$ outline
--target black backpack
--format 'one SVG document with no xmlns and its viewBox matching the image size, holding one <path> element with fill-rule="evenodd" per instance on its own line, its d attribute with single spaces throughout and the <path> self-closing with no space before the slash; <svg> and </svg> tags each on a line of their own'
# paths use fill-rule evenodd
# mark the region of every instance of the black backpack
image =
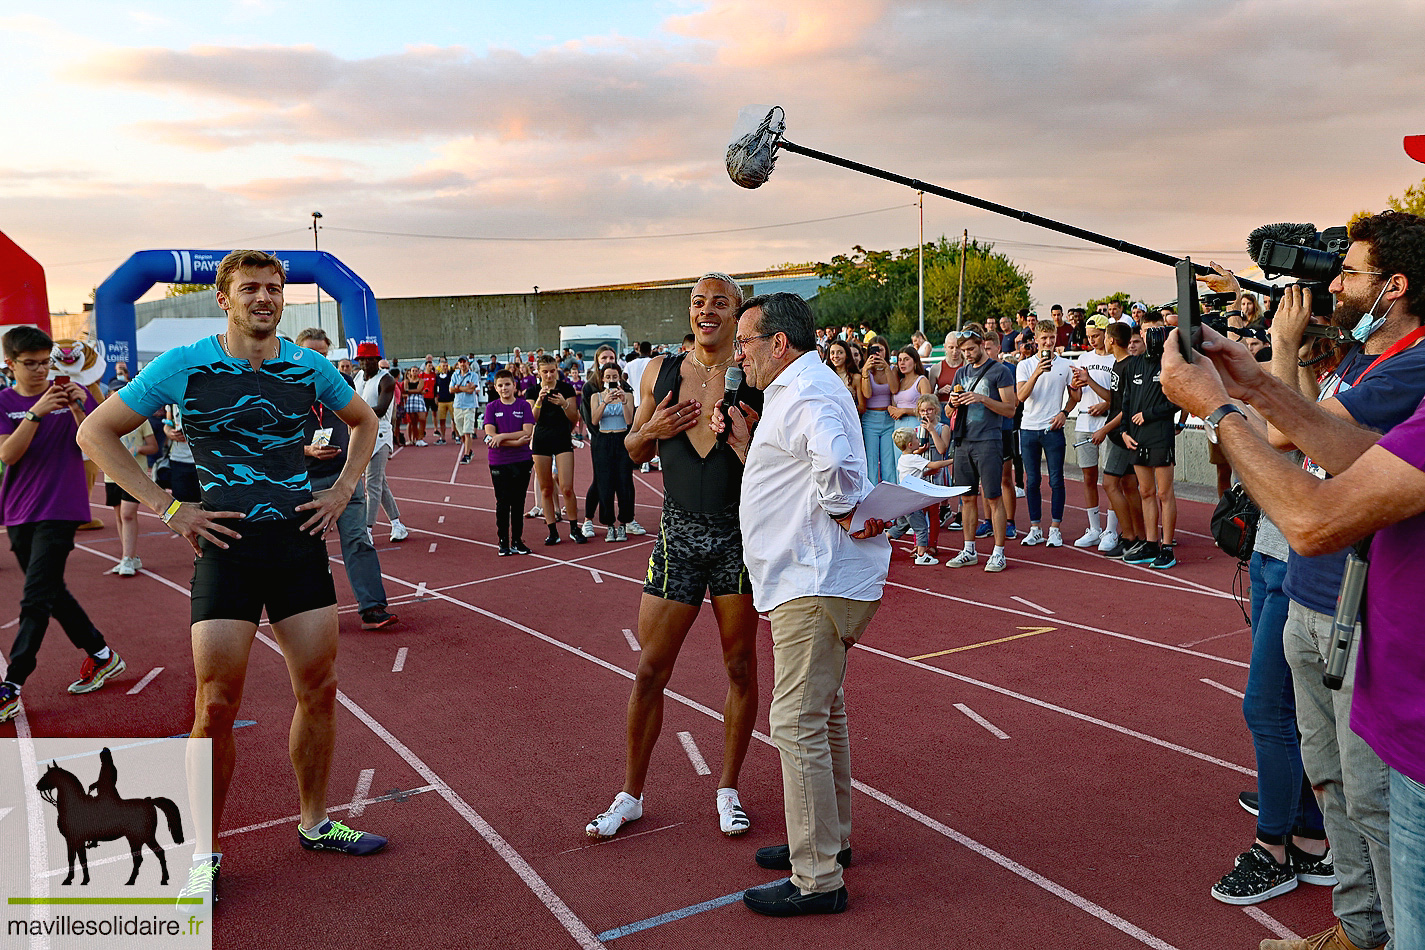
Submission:
<svg viewBox="0 0 1425 950">
<path fill-rule="evenodd" d="M 1213 538 L 1220 549 L 1244 563 L 1251 558 L 1261 511 L 1239 482 L 1221 497 L 1213 513 L 1210 524 Z"/>
</svg>

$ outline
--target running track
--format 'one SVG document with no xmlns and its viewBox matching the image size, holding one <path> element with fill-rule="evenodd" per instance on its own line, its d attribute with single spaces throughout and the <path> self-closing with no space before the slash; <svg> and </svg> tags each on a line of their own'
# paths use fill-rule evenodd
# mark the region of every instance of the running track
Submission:
<svg viewBox="0 0 1425 950">
<path fill-rule="evenodd" d="M 1207 505 L 1182 503 L 1178 568 L 1161 573 L 1076 550 L 1011 547 L 1005 573 L 912 566 L 898 543 L 883 605 L 851 663 L 847 686 L 857 792 L 850 911 L 840 916 L 785 921 L 760 918 L 740 906 L 740 890 L 778 878 L 752 863 L 754 849 L 784 840 L 778 759 L 765 734 L 772 654 L 764 620 L 759 648 L 763 697 L 759 731 L 743 773 L 742 796 L 754 829 L 737 840 L 719 835 L 713 809 L 725 684 L 710 610 L 697 622 L 673 680 L 641 820 L 607 843 L 589 843 L 582 829 L 621 785 L 624 705 L 638 657 L 630 638 L 652 537 L 543 548 L 541 525 L 526 521 L 533 557 L 496 557 L 491 488 L 481 452 L 465 467 L 449 446 L 400 450 L 390 468 L 411 540 L 394 546 L 377 533 L 391 606 L 403 622 L 391 631 L 361 632 L 342 570 L 335 568 L 342 603 L 341 710 L 330 800 L 333 815 L 392 838 L 385 853 L 363 860 L 302 852 L 293 841 L 297 794 L 285 751 L 292 704 L 283 664 L 266 627 L 254 649 L 237 738 L 239 763 L 227 815 L 216 947 L 612 947 L 622 950 L 715 946 L 778 947 L 809 934 L 834 946 L 1048 946 L 1078 948 L 1254 948 L 1263 937 L 1320 930 L 1330 918 L 1329 890 L 1310 886 L 1246 911 L 1211 900 L 1207 890 L 1251 841 L 1254 821 L 1234 801 L 1254 780 L 1252 747 L 1239 710 L 1251 637 L 1230 592 L 1236 565 L 1207 539 Z M 53 627 L 26 691 L 24 719 L 0 726 L 0 736 L 168 736 L 188 731 L 193 683 L 186 637 L 191 550 L 147 514 L 141 521 L 142 575 L 128 580 L 105 574 L 119 555 L 110 511 L 95 507 L 107 530 L 80 534 L 67 579 L 129 666 L 96 695 L 69 697 L 75 652 Z M 0 622 L 13 620 L 19 597 L 19 567 L 6 558 L 0 577 Z M 660 477 L 638 475 L 639 521 L 657 525 Z M 1071 508 L 1063 532 L 1071 540 L 1084 530 L 1082 510 Z M 588 486 L 588 453 L 579 453 L 576 486 Z M 93 857 L 129 859 L 108 842 Z M 19 834 L 18 814 L 0 832 Z"/>
</svg>

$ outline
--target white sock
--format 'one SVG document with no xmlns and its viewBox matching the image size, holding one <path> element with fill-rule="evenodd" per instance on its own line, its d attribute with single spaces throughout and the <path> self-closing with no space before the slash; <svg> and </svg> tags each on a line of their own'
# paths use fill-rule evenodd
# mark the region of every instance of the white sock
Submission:
<svg viewBox="0 0 1425 950">
<path fill-rule="evenodd" d="M 111 649 L 107 646 L 92 655 L 95 660 L 102 661 L 107 661 L 111 655 Z"/>
<path fill-rule="evenodd" d="M 977 554 L 977 548 L 973 542 L 966 542 L 963 547 L 963 551 L 966 553 L 972 553 Z"/>
<path fill-rule="evenodd" d="M 1101 532 L 1100 521 L 1100 513 L 1098 508 L 1088 510 L 1087 514 L 1089 527 L 1092 532 Z"/>
<path fill-rule="evenodd" d="M 740 804 L 739 791 L 734 788 L 718 788 L 716 794 L 719 800 L 725 797 L 731 798 Z"/>
<path fill-rule="evenodd" d="M 996 545 L 994 548 L 991 556 L 994 557 L 994 556 L 1003 557 L 1005 552 L 1004 546 L 1000 545 Z"/>
<path fill-rule="evenodd" d="M 1112 534 L 1119 535 L 1119 522 L 1115 511 L 1111 510 L 1107 512 L 1106 525 L 1106 531 Z"/>
</svg>

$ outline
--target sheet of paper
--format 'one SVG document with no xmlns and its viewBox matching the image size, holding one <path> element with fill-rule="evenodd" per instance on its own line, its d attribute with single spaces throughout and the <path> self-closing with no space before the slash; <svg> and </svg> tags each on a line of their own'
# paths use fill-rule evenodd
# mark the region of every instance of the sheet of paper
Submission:
<svg viewBox="0 0 1425 950">
<path fill-rule="evenodd" d="M 942 500 L 961 495 L 968 491 L 967 487 L 940 486 L 914 477 L 906 477 L 899 486 L 888 482 L 881 482 L 857 505 L 850 528 L 852 533 L 860 531 L 868 519 L 890 521 Z"/>
</svg>

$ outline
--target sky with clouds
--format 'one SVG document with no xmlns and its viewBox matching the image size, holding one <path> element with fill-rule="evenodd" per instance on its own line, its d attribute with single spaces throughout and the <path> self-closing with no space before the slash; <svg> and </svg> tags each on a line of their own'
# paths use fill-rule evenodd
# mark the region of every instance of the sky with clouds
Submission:
<svg viewBox="0 0 1425 950">
<path fill-rule="evenodd" d="M 749 192 L 730 183 L 722 160 L 739 107 L 756 102 L 785 107 L 790 141 L 1175 254 L 1247 267 L 1243 241 L 1253 226 L 1282 220 L 1337 225 L 1425 177 L 1400 146 L 1403 135 L 1422 133 L 1419 36 L 1425 35 L 1425 5 L 1411 0 L 1072 0 L 706 0 L 465 2 L 334 0 L 49 0 L 0 3 L 5 144 L 0 147 L 0 229 L 45 265 L 53 310 L 73 310 L 132 252 L 146 248 L 311 247 L 311 211 L 322 211 L 321 244 L 364 276 L 379 296 L 525 292 L 825 260 L 852 247 L 914 247 L 918 216 L 908 189 L 788 153 L 767 185 Z M 1032 272 L 1035 302 L 1068 304 L 1121 289 L 1153 302 L 1174 296 L 1170 269 L 928 195 L 924 234 L 988 239 Z M 289 300 L 315 299 L 314 289 L 293 287 Z"/>
</svg>

